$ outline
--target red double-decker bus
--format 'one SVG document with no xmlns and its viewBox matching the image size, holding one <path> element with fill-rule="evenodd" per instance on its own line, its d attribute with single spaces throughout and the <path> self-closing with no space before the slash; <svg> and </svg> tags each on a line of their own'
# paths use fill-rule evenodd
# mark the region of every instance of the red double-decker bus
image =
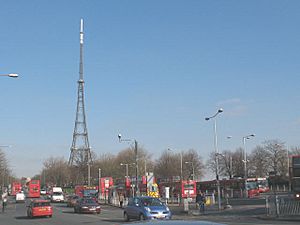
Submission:
<svg viewBox="0 0 300 225">
<path fill-rule="evenodd" d="M 101 179 L 100 177 L 99 188 L 99 193 L 100 197 L 105 197 L 105 199 L 108 195 L 110 188 L 114 185 L 113 178 L 111 177 L 102 177 Z"/>
<path fill-rule="evenodd" d="M 98 196 L 98 187 L 96 186 L 91 186 L 81 185 L 77 185 L 79 186 L 75 186 L 75 194 L 82 198 L 87 197 L 88 197 L 92 198 L 96 200 Z"/>
<path fill-rule="evenodd" d="M 32 198 L 39 198 L 40 196 L 40 180 L 31 180 L 27 182 L 27 189 L 28 187 L 27 197 Z"/>
<path fill-rule="evenodd" d="M 245 185 L 246 183 L 247 196 L 250 198 L 259 195 L 259 190 L 258 185 L 257 178 L 248 178 L 245 183 L 245 178 L 236 178 L 232 179 L 229 179 L 219 180 L 220 188 L 222 193 L 229 196 L 237 198 L 244 197 L 245 195 Z M 211 193 L 217 193 L 217 183 L 216 179 L 211 181 L 205 181 L 197 182 L 197 190 L 201 190 L 202 192 Z"/>
<path fill-rule="evenodd" d="M 11 187 L 11 191 L 10 195 L 12 196 L 16 196 L 17 193 L 21 192 L 22 188 L 22 186 L 20 182 L 13 182 Z"/>
<path fill-rule="evenodd" d="M 181 183 L 181 190 L 182 198 L 195 198 L 197 193 L 196 192 L 196 181 L 192 180 L 183 180 Z"/>
<path fill-rule="evenodd" d="M 269 191 L 269 189 L 270 191 L 268 182 L 267 178 L 256 178 L 257 180 L 258 187 L 259 193 L 264 193 Z"/>
<path fill-rule="evenodd" d="M 159 179 L 158 181 L 158 185 L 160 193 L 160 196 L 164 196 L 165 187 L 169 187 L 170 189 L 170 198 L 174 198 L 178 199 L 183 198 L 195 198 L 196 196 L 196 181 L 192 180 L 184 180 L 180 181 L 180 179 L 176 177 L 175 177 L 171 179 Z"/>
<path fill-rule="evenodd" d="M 291 188 L 295 198 L 300 200 L 300 155 L 294 155 L 292 156 L 291 157 L 291 166 L 290 170 Z"/>
</svg>

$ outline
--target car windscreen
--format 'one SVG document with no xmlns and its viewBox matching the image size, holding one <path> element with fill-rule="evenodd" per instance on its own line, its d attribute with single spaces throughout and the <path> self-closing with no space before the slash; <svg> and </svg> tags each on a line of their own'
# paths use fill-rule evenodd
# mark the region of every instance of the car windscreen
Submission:
<svg viewBox="0 0 300 225">
<path fill-rule="evenodd" d="M 53 195 L 56 196 L 61 196 L 63 194 L 59 192 L 54 192 Z"/>
</svg>

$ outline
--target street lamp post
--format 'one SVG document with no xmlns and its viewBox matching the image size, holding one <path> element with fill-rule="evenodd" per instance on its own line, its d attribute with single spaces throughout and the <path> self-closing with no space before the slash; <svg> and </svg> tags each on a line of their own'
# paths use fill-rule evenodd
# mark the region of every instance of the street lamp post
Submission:
<svg viewBox="0 0 300 225">
<path fill-rule="evenodd" d="M 125 166 L 126 168 L 126 176 L 124 177 L 128 178 L 128 168 L 129 164 L 127 163 L 120 163 L 121 166 Z"/>
<path fill-rule="evenodd" d="M 245 142 L 246 144 L 246 140 L 250 139 L 251 137 L 255 137 L 255 134 L 249 134 L 251 135 L 244 136 L 243 139 L 244 156 L 244 161 L 243 159 L 244 165 L 244 171 L 245 187 L 245 196 L 248 197 L 247 184 L 248 173 L 247 170 L 247 157 L 246 146 Z"/>
<path fill-rule="evenodd" d="M 119 142 L 134 142 L 134 146 L 135 162 L 135 173 L 136 177 L 135 182 L 135 196 L 139 195 L 138 178 L 138 167 L 137 156 L 138 146 L 138 142 L 134 139 L 122 139 L 122 137 L 120 133 L 118 136 L 119 140 Z"/>
<path fill-rule="evenodd" d="M 179 202 L 182 203 L 182 188 L 183 172 L 183 155 L 181 151 L 180 153 L 180 189 Z M 166 150 L 171 151 L 173 150 L 169 148 Z"/>
<path fill-rule="evenodd" d="M 193 172 L 192 177 L 194 181 L 195 179 L 195 174 L 194 167 L 194 163 L 190 161 L 186 161 L 185 164 L 191 164 L 192 166 L 192 174 Z"/>
<path fill-rule="evenodd" d="M 87 165 L 88 167 L 88 186 L 90 186 L 91 182 L 91 167 L 89 161 Z"/>
<path fill-rule="evenodd" d="M 216 119 L 217 115 L 223 112 L 223 110 L 221 107 L 214 115 L 210 117 L 206 117 L 205 120 L 207 121 L 211 119 L 214 119 L 214 140 L 215 154 L 219 154 L 219 151 L 217 145 L 217 121 Z M 219 160 L 217 156 L 215 157 L 216 167 L 216 179 L 217 183 L 218 201 L 218 209 L 221 210 L 221 197 L 219 177 Z"/>
<path fill-rule="evenodd" d="M 14 78 L 17 78 L 18 76 L 19 75 L 14 73 L 10 73 L 8 74 L 0 74 L 0 76 L 6 76 Z M 3 145 L 1 146 L 0 147 L 12 147 L 9 145 Z M 3 177 L 5 175 L 5 171 L 4 170 Z M 4 177 L 3 179 L 3 185 L 4 183 Z"/>
<path fill-rule="evenodd" d="M 13 73 L 9 73 L 11 74 L 0 74 L 0 76 L 6 76 L 14 78 L 16 78 L 20 75 Z"/>
<path fill-rule="evenodd" d="M 290 163 L 289 154 L 289 150 L 288 146 L 286 150 L 287 154 L 287 170 L 288 184 L 288 191 L 291 192 L 291 184 L 290 169 Z"/>
<path fill-rule="evenodd" d="M 98 195 L 98 199 L 102 198 L 101 197 L 102 190 L 101 179 L 101 168 L 98 168 L 98 188 L 99 186 Z"/>
</svg>

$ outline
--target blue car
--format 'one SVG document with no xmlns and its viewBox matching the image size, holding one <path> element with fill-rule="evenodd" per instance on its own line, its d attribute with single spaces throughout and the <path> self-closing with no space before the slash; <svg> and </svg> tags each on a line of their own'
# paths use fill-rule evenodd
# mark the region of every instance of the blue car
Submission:
<svg viewBox="0 0 300 225">
<path fill-rule="evenodd" d="M 144 196 L 140 197 L 136 197 L 129 199 L 128 204 L 125 208 L 124 211 L 124 217 L 125 221 L 129 221 L 131 219 L 145 220 L 158 219 L 171 219 L 172 214 L 168 207 L 157 198 L 156 198 Z"/>
</svg>

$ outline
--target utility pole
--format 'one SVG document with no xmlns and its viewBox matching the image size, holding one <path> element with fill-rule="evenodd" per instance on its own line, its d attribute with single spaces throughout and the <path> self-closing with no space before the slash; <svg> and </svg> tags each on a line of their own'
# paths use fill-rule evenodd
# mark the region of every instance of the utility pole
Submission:
<svg viewBox="0 0 300 225">
<path fill-rule="evenodd" d="M 250 139 L 250 138 L 255 136 L 255 134 L 249 134 L 251 135 L 244 136 L 243 139 L 244 156 L 244 161 L 243 159 L 244 165 L 244 171 L 245 187 L 245 195 L 247 199 L 248 197 L 247 182 L 248 175 L 247 166 L 247 158 L 246 143 L 245 145 L 246 140 Z"/>
<path fill-rule="evenodd" d="M 134 194 L 135 196 L 139 196 L 140 192 L 139 193 L 138 180 L 138 143 L 136 139 L 122 139 L 122 138 L 121 134 L 118 135 L 119 141 L 120 142 L 133 142 L 134 144 L 134 154 L 135 160 L 134 158 L 135 162 L 135 189 Z"/>
</svg>

